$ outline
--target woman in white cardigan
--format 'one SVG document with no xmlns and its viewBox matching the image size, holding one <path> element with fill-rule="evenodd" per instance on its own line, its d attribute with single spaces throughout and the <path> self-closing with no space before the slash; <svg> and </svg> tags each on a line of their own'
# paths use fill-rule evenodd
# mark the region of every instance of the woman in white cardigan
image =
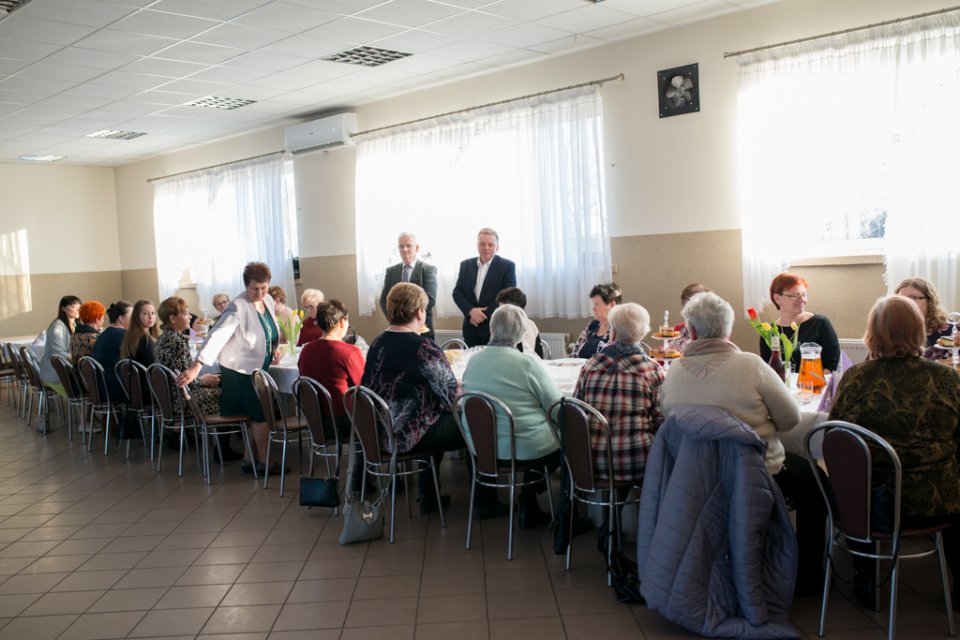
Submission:
<svg viewBox="0 0 960 640">
<path fill-rule="evenodd" d="M 252 372 L 259 367 L 264 369 L 280 361 L 278 326 L 274 312 L 274 302 L 267 293 L 272 275 L 268 265 L 258 262 L 251 262 L 245 266 L 243 276 L 245 291 L 234 299 L 225 309 L 198 353 L 197 359 L 190 368 L 180 374 L 176 382 L 181 386 L 187 385 L 198 376 L 203 366 L 220 362 L 221 388 L 220 415 L 247 415 L 251 417 L 252 445 L 254 449 L 242 463 L 241 468 L 245 473 L 252 473 L 254 464 L 265 469 L 268 438 L 266 420 L 258 401 L 252 380 Z"/>
</svg>

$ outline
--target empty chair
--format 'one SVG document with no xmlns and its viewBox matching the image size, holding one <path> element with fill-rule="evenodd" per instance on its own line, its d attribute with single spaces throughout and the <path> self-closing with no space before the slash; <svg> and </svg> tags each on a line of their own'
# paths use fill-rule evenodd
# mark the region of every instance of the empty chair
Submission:
<svg viewBox="0 0 960 640">
<path fill-rule="evenodd" d="M 16 381 L 16 405 L 18 418 L 23 419 L 27 417 L 26 410 L 27 397 L 29 392 L 30 386 L 29 380 L 19 352 L 12 344 L 8 344 L 8 350 L 10 361 L 15 371 Z"/>
<path fill-rule="evenodd" d="M 196 397 L 191 394 L 185 385 L 181 390 L 185 403 L 191 413 L 195 424 L 199 426 L 199 433 L 201 440 L 203 473 L 206 479 L 207 485 L 211 484 L 211 477 L 209 444 L 212 439 L 220 456 L 221 468 L 223 464 L 223 456 L 219 436 L 240 433 L 247 451 L 251 450 L 249 434 L 247 425 L 249 421 L 249 416 L 222 416 L 218 414 L 205 414 L 202 409 Z M 256 479 L 257 470 L 254 466 L 254 474 Z"/>
<path fill-rule="evenodd" d="M 15 401 L 15 395 L 14 390 L 17 385 L 16 372 L 10 354 L 10 343 L 0 343 L 0 385 L 6 384 L 8 391 L 8 403 L 13 404 Z"/>
<path fill-rule="evenodd" d="M 188 427 L 193 428 L 195 437 L 197 433 L 195 422 L 187 420 L 185 411 L 176 409 L 172 394 L 177 393 L 176 374 L 165 366 L 156 363 L 147 368 L 150 390 L 159 413 L 160 421 L 160 443 L 157 455 L 157 472 L 161 472 L 164 446 L 163 441 L 163 433 L 167 430 L 179 432 L 179 453 L 178 476 L 183 476 L 183 460 L 184 450 L 187 446 L 186 431 Z M 198 463 L 200 462 L 198 449 Z"/>
<path fill-rule="evenodd" d="M 269 462 L 271 445 L 275 443 L 282 445 L 281 461 L 278 469 L 272 469 L 275 474 L 278 470 L 280 474 L 280 495 L 284 496 L 284 484 L 286 472 L 287 446 L 290 440 L 295 438 L 302 454 L 302 437 L 306 426 L 300 423 L 298 417 L 284 417 L 283 406 L 278 388 L 272 376 L 262 369 L 255 369 L 253 373 L 253 381 L 257 396 L 268 427 L 268 439 L 267 450 L 264 456 L 264 489 L 268 488 L 268 481 L 271 470 Z"/>
<path fill-rule="evenodd" d="M 119 399 L 114 400 L 110 397 L 106 382 L 104 371 L 99 362 L 89 356 L 85 356 L 76 364 L 90 405 L 91 414 L 91 428 L 87 442 L 88 451 L 92 451 L 93 431 L 93 425 L 99 418 L 103 420 L 104 446 L 104 455 L 108 454 L 111 423 L 116 424 L 122 414 L 123 406 Z"/>
<path fill-rule="evenodd" d="M 74 412 L 78 417 L 81 433 L 81 442 L 85 443 L 86 432 L 85 427 L 85 412 L 87 401 L 82 383 L 74 366 L 65 358 L 58 354 L 51 356 L 52 365 L 67 394 L 67 405 L 66 409 L 68 430 L 68 438 L 72 443 L 73 437 L 73 420 Z"/>
<path fill-rule="evenodd" d="M 397 453 L 393 424 L 389 409 L 383 399 L 368 387 L 356 386 L 349 389 L 344 397 L 344 403 L 350 415 L 354 431 L 363 451 L 365 471 L 361 489 L 361 499 L 366 494 L 367 473 L 379 478 L 387 478 L 389 483 L 391 524 L 390 529 L 390 544 L 395 540 L 396 517 L 395 508 L 397 478 L 424 472 L 428 466 L 432 474 L 437 506 L 442 527 L 446 527 L 436 467 L 430 454 Z M 406 492 L 408 516 L 411 512 L 409 492 Z M 385 436 L 387 443 L 386 452 L 381 446 L 381 436 Z"/>
<path fill-rule="evenodd" d="M 116 377 L 126 396 L 128 414 L 133 416 L 139 426 L 145 447 L 148 445 L 144 422 L 150 420 L 150 460 L 153 461 L 156 436 L 155 431 L 155 420 L 156 406 L 151 395 L 149 386 L 147 368 L 140 363 L 132 359 L 127 358 L 118 361 L 115 367 Z M 126 448 L 128 458 L 130 450 L 130 440 L 128 437 Z"/>
<path fill-rule="evenodd" d="M 805 444 L 808 458 L 827 507 L 829 522 L 822 598 L 818 636 L 824 636 L 826 615 L 835 550 L 840 549 L 858 557 L 889 562 L 890 606 L 888 625 L 888 639 L 893 640 L 895 633 L 900 560 L 937 555 L 944 598 L 949 636 L 955 636 L 955 627 L 942 533 L 951 523 L 918 527 L 903 527 L 901 520 L 901 491 L 903 471 L 898 454 L 886 440 L 867 429 L 848 422 L 833 420 L 817 426 L 806 435 Z M 892 505 L 888 514 L 880 514 L 872 503 L 880 495 L 873 490 L 874 453 L 885 460 L 878 466 L 894 470 Z M 822 454 L 830 481 L 826 483 L 815 468 L 816 463 L 811 448 L 811 440 L 823 431 Z M 925 540 L 932 544 L 929 548 L 903 553 L 903 541 Z"/>
<path fill-rule="evenodd" d="M 473 461 L 473 476 L 465 548 L 470 550 L 476 487 L 507 488 L 509 495 L 509 514 L 507 560 L 513 560 L 514 515 L 516 500 L 516 488 L 538 484 L 545 481 L 548 493 L 551 513 L 553 517 L 553 503 L 549 480 L 550 470 L 548 465 L 536 468 L 517 459 L 514 420 L 510 409 L 501 401 L 492 395 L 481 392 L 466 392 L 458 398 L 454 410 L 454 415 L 468 445 L 468 449 Z M 497 417 L 498 411 L 506 420 L 508 425 L 510 458 L 506 459 L 500 457 Z M 525 479 L 518 480 L 517 473 L 525 473 Z M 531 472 L 539 477 L 530 478 Z"/>
</svg>

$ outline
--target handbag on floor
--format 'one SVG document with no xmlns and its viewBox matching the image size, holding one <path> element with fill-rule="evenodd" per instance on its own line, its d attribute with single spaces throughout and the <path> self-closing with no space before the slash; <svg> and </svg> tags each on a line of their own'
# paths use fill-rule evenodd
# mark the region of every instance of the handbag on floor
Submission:
<svg viewBox="0 0 960 640">
<path fill-rule="evenodd" d="M 375 501 L 361 500 L 353 494 L 347 481 L 347 487 L 344 493 L 344 504 L 342 510 L 343 528 L 338 541 L 342 545 L 382 538 L 384 530 L 384 494 L 379 492 Z M 353 478 L 356 455 L 349 455 L 349 462 L 347 478 Z M 353 451 L 355 447 L 356 436 L 355 431 L 351 429 L 350 445 L 347 451 Z"/>
<path fill-rule="evenodd" d="M 318 478 L 302 476 L 300 482 L 299 504 L 302 506 L 313 507 L 322 507 L 335 508 L 339 507 L 339 495 L 338 480 L 336 477 L 326 478 Z"/>
</svg>

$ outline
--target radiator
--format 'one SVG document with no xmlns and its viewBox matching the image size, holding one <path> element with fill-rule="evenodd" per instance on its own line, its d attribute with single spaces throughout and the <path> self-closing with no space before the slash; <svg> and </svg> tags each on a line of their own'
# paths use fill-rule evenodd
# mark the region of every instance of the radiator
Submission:
<svg viewBox="0 0 960 640">
<path fill-rule="evenodd" d="M 866 360 L 868 353 L 866 346 L 861 339 L 839 339 L 839 344 L 841 349 L 850 359 L 855 365 Z"/>
<path fill-rule="evenodd" d="M 568 334 L 564 333 L 550 332 L 541 332 L 540 335 L 541 342 L 545 345 L 544 351 L 545 359 L 554 359 L 566 357 L 567 353 L 566 345 L 568 340 Z M 462 339 L 462 332 L 458 330 L 435 329 L 435 340 L 439 346 L 452 339 Z"/>
</svg>

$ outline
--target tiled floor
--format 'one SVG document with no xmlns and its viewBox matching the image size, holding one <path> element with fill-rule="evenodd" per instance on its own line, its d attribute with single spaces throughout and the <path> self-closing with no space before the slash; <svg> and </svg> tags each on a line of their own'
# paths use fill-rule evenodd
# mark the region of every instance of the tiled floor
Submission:
<svg viewBox="0 0 960 640">
<path fill-rule="evenodd" d="M 289 479 L 284 499 L 274 481 L 268 491 L 240 472 L 237 463 L 215 475 L 212 487 L 205 486 L 192 459 L 183 478 L 177 478 L 174 457 L 159 475 L 137 446 L 129 460 L 116 448 L 105 459 L 101 451 L 87 454 L 76 439 L 71 447 L 63 427 L 45 438 L 29 429 L 0 398 L 0 640 L 86 640 L 111 638 L 366 639 L 441 639 L 684 638 L 693 636 L 643 607 L 620 605 L 605 584 L 603 563 L 590 534 L 576 538 L 573 571 L 564 571 L 562 557 L 555 556 L 546 529 L 517 532 L 514 561 L 505 560 L 506 521 L 484 522 L 474 534 L 474 550 L 464 551 L 466 478 L 460 461 L 444 462 L 445 490 L 454 496 L 445 531 L 434 516 L 400 517 L 395 545 L 382 540 L 345 547 L 337 543 L 341 522 L 324 509 L 308 510 L 297 505 L 296 481 Z M 935 569 L 930 563 L 904 570 L 899 609 L 900 638 L 945 637 L 946 633 Z M 884 614 L 869 613 L 852 604 L 842 586 L 832 595 L 828 638 L 883 638 Z M 817 598 L 796 602 L 794 620 L 809 637 L 816 637 Z"/>
</svg>

